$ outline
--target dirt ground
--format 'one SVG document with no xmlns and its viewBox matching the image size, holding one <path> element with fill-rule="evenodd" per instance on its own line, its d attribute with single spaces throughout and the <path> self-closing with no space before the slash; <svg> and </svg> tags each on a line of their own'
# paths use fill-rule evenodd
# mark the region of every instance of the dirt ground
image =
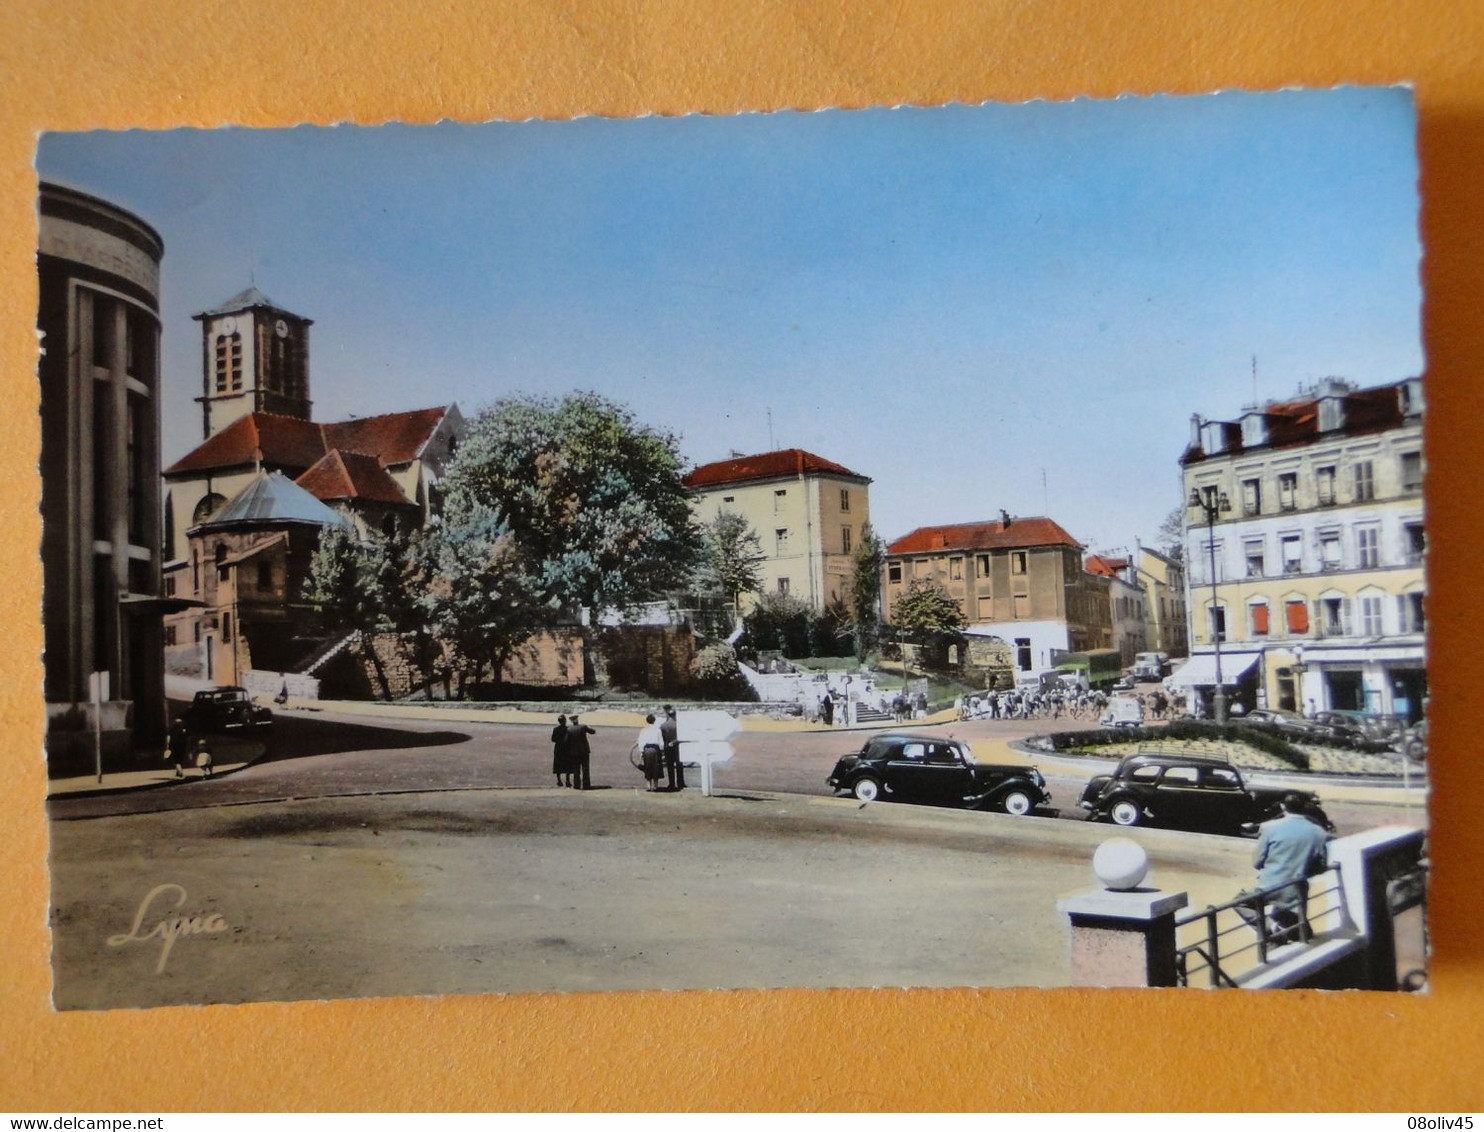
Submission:
<svg viewBox="0 0 1484 1132">
<path fill-rule="evenodd" d="M 52 825 L 55 1002 L 62 1009 L 450 993 L 760 987 L 1055 986 L 1067 983 L 1067 929 L 1055 899 L 1093 887 L 1091 853 L 1113 830 L 1078 823 L 828 799 L 738 793 L 713 798 L 611 790 L 504 789 L 297 800 L 59 822 Z M 1250 880 L 1249 842 L 1167 831 L 1137 830 L 1154 864 L 1149 884 L 1190 892 L 1192 905 L 1225 900 Z M 160 933 L 181 918 L 187 922 L 171 942 Z"/>
</svg>

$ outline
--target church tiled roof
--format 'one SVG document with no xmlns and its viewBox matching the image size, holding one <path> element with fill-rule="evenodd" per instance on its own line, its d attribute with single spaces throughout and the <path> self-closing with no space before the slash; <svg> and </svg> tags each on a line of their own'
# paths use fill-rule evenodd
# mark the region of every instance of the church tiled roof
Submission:
<svg viewBox="0 0 1484 1132">
<path fill-rule="evenodd" d="M 774 479 L 809 474 L 823 474 L 848 477 L 866 482 L 870 479 L 837 463 L 801 449 L 793 448 L 748 456 L 743 456 L 699 466 L 684 478 L 684 485 L 693 489 L 758 480 Z"/>
<path fill-rule="evenodd" d="M 323 425 L 329 446 L 351 452 L 375 454 L 385 466 L 406 463 L 416 458 L 448 410 L 446 406 L 392 413 Z"/>
<path fill-rule="evenodd" d="M 258 412 L 239 418 L 167 468 L 163 474 L 167 477 L 259 464 L 297 476 L 308 470 L 334 448 L 378 457 L 383 465 L 393 465 L 414 460 L 448 410 L 444 406 L 325 424 L 319 424 L 296 417 Z"/>
<path fill-rule="evenodd" d="M 298 474 L 319 460 L 326 450 L 321 426 L 300 418 L 264 413 L 253 413 L 236 420 L 165 470 L 165 476 L 249 465 L 260 463 Z"/>
<path fill-rule="evenodd" d="M 294 481 L 321 501 L 340 500 L 359 500 L 397 505 L 408 505 L 412 502 L 375 456 L 333 449 Z"/>
<path fill-rule="evenodd" d="M 193 317 L 197 319 L 207 318 L 222 314 L 227 314 L 259 307 L 265 307 L 276 310 L 282 309 L 255 286 L 250 286 L 217 306 L 208 310 L 199 312 Z"/>
<path fill-rule="evenodd" d="M 1007 520 L 1003 518 L 978 522 L 918 528 L 889 544 L 885 550 L 892 555 L 928 553 L 947 550 L 984 550 L 1022 548 L 1050 545 L 1064 545 L 1078 549 L 1081 544 L 1053 520 L 1043 517 L 1017 517 Z"/>
</svg>

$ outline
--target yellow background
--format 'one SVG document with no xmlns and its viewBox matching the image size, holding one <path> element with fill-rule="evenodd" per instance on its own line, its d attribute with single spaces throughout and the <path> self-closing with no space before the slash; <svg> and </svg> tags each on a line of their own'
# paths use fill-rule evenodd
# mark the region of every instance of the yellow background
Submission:
<svg viewBox="0 0 1484 1132">
<path fill-rule="evenodd" d="M 6 773 L 0 793 L 0 938 L 3 942 L 0 1108 L 49 1111 L 459 1108 L 1322 1108 L 1452 1112 L 1482 1108 L 1479 865 L 1484 783 L 1477 743 L 1479 486 L 1484 317 L 1484 7 L 1475 0 L 1313 0 L 1309 2 L 990 0 L 978 3 L 504 3 L 446 0 L 436 4 L 294 0 L 260 3 L 10 0 L 0 18 L 0 457 L 6 536 L 0 542 L 0 704 Z M 363 1001 L 56 1015 L 48 1007 L 36 459 L 34 134 L 41 129 L 570 116 L 976 101 L 1412 81 L 1419 105 L 1425 263 L 1434 764 L 1433 993 L 1425 997 L 1368 994 L 1028 991 L 669 993 Z"/>
</svg>

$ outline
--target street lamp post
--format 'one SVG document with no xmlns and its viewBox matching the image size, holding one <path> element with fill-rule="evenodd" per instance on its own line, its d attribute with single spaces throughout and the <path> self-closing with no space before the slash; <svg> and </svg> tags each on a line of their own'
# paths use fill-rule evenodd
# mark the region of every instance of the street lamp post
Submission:
<svg viewBox="0 0 1484 1132">
<path fill-rule="evenodd" d="M 1302 642 L 1296 642 L 1293 648 L 1293 661 L 1291 667 L 1294 681 L 1295 697 L 1295 710 L 1301 715 L 1307 717 L 1308 713 L 1304 709 L 1303 681 L 1307 668 L 1304 658 L 1304 646 Z"/>
<path fill-rule="evenodd" d="M 1227 495 L 1213 486 L 1205 489 L 1205 493 L 1193 487 L 1189 501 L 1190 506 L 1199 508 L 1204 515 L 1208 531 L 1208 547 L 1212 604 L 1209 622 L 1215 658 L 1215 688 L 1213 696 L 1213 712 L 1216 722 L 1223 724 L 1227 721 L 1227 703 L 1222 671 L 1220 646 L 1222 633 L 1217 626 L 1218 597 L 1214 540 L 1214 525 L 1217 515 L 1229 512 L 1231 508 Z"/>
</svg>

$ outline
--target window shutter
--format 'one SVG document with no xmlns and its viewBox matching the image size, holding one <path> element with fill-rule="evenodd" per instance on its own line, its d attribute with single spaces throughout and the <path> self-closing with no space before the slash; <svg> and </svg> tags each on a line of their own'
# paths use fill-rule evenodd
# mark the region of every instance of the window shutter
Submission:
<svg viewBox="0 0 1484 1132">
<path fill-rule="evenodd" d="M 1286 607 L 1288 631 L 1292 634 L 1306 634 L 1309 630 L 1308 608 L 1306 602 L 1299 601 L 1288 603 Z"/>
<path fill-rule="evenodd" d="M 1265 604 L 1258 604 L 1251 607 L 1253 631 L 1254 635 L 1266 635 L 1269 631 L 1269 607 Z"/>
</svg>

